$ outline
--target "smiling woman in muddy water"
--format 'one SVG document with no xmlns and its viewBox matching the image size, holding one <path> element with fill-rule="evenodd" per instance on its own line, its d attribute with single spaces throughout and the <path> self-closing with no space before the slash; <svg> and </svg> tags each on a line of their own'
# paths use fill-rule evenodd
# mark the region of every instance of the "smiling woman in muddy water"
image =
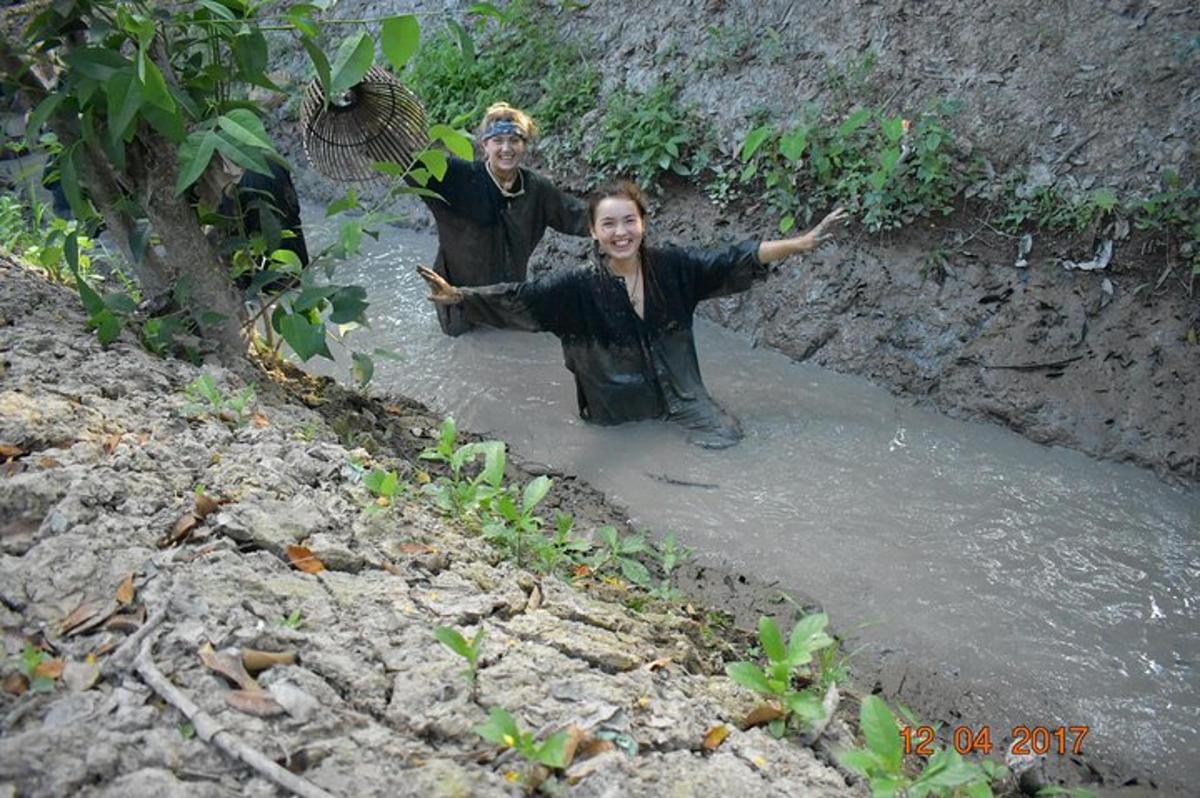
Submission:
<svg viewBox="0 0 1200 798">
<path fill-rule="evenodd" d="M 429 299 L 442 306 L 458 307 L 468 321 L 500 328 L 553 332 L 562 342 L 565 364 L 575 377 L 580 417 L 596 424 L 612 424 L 656 418 L 677 423 L 690 430 L 689 441 L 710 448 L 723 448 L 741 440 L 740 424 L 709 396 L 700 375 L 692 329 L 695 306 L 702 300 L 748 290 L 754 281 L 767 276 L 766 264 L 809 251 L 831 237 L 830 230 L 847 215 L 838 207 L 806 234 L 788 239 L 765 241 L 748 240 L 728 248 L 708 250 L 645 246 L 646 210 L 638 186 L 624 181 L 602 187 L 589 201 L 588 215 L 598 261 L 585 268 L 566 270 L 529 283 L 503 283 L 480 287 L 456 287 L 429 268 L 417 268 L 432 290 Z"/>
</svg>

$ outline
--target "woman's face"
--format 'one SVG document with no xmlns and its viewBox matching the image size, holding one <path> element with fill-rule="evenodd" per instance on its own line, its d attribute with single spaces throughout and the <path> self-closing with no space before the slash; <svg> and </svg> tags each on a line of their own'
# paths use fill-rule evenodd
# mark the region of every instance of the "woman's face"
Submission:
<svg viewBox="0 0 1200 798">
<path fill-rule="evenodd" d="M 484 141 L 483 146 L 489 164 L 496 175 L 507 176 L 517 169 L 526 152 L 526 141 L 518 135 L 504 134 L 491 137 Z"/>
<path fill-rule="evenodd" d="M 605 198 L 597 204 L 591 227 L 591 234 L 597 243 L 603 255 L 617 259 L 630 259 L 638 253 L 644 234 L 644 220 L 636 203 L 630 199 L 618 196 Z"/>
</svg>

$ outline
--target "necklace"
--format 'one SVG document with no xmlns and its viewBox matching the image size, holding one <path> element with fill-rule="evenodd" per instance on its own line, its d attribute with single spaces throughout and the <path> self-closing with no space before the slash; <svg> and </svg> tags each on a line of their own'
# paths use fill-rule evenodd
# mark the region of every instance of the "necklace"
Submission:
<svg viewBox="0 0 1200 798">
<path fill-rule="evenodd" d="M 633 275 L 629 278 L 625 278 L 625 284 L 630 302 L 639 317 L 643 317 L 644 311 L 644 296 L 642 278 L 642 268 L 639 262 Z"/>
</svg>

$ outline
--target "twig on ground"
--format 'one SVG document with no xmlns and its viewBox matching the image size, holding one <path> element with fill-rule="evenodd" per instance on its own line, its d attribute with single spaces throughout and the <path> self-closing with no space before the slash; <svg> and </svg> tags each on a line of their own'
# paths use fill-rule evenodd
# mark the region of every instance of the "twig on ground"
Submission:
<svg viewBox="0 0 1200 798">
<path fill-rule="evenodd" d="M 169 601 L 148 617 L 144 624 L 128 637 L 105 662 L 101 672 L 102 677 L 111 675 L 129 668 L 142 640 L 166 618 Z"/>
<path fill-rule="evenodd" d="M 157 694 L 185 715 L 192 724 L 199 738 L 214 745 L 228 755 L 242 762 L 277 785 L 303 798 L 335 798 L 332 794 L 283 768 L 224 728 L 214 718 L 203 711 L 187 696 L 169 681 L 156 666 L 151 656 L 152 638 L 144 641 L 134 664 L 135 670 L 146 684 Z"/>
</svg>

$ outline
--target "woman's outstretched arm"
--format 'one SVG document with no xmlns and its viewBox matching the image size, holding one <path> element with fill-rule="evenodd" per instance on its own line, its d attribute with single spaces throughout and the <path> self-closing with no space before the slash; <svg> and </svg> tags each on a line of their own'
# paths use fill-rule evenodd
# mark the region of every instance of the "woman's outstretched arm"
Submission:
<svg viewBox="0 0 1200 798">
<path fill-rule="evenodd" d="M 759 244 L 758 257 L 762 264 L 780 260 L 792 255 L 810 251 L 833 237 L 832 228 L 848 216 L 844 208 L 837 208 L 825 217 L 814 227 L 803 235 L 787 239 L 764 241 Z"/>
<path fill-rule="evenodd" d="M 487 286 L 460 288 L 452 285 L 430 268 L 419 266 L 416 271 L 426 282 L 431 292 L 427 298 L 440 305 L 460 305 L 469 321 L 494 327 L 535 332 L 542 331 L 561 333 L 568 331 L 572 321 L 579 313 L 575 300 L 577 293 L 573 290 L 569 273 L 527 282 L 500 283 Z"/>
</svg>

